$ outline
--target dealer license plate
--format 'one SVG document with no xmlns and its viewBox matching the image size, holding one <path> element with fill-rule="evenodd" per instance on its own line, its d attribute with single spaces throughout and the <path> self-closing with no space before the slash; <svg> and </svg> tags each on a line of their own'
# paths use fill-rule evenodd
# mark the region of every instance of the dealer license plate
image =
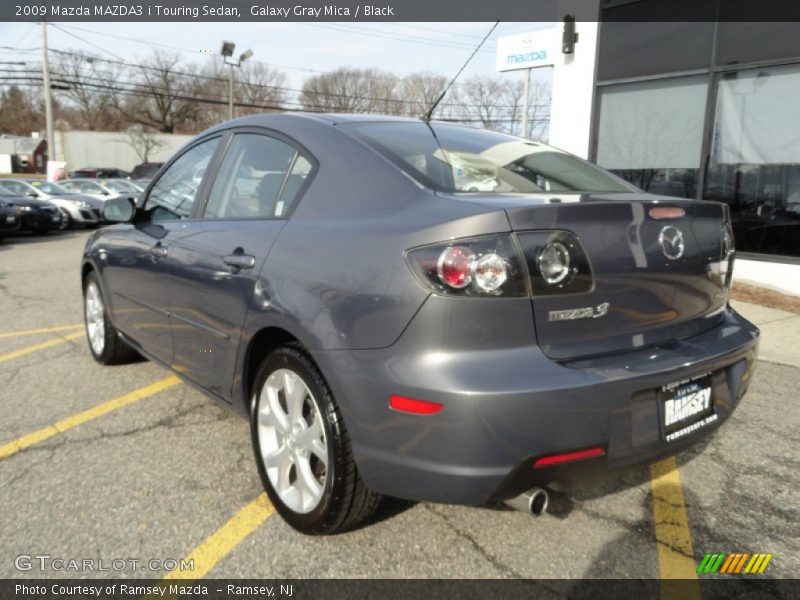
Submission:
<svg viewBox="0 0 800 600">
<path fill-rule="evenodd" d="M 664 438 L 667 442 L 673 442 L 709 425 L 716 421 L 718 417 L 714 409 L 713 389 L 711 383 L 711 374 L 706 374 L 698 377 L 669 384 L 661 387 L 661 413 L 663 426 Z"/>
</svg>

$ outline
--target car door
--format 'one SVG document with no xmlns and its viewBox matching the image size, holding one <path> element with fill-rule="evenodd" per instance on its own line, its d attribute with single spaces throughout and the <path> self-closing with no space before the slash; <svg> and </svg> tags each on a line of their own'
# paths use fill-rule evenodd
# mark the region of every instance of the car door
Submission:
<svg viewBox="0 0 800 600">
<path fill-rule="evenodd" d="M 106 230 L 108 245 L 103 273 L 110 295 L 115 326 L 139 344 L 146 352 L 171 365 L 173 357 L 173 345 L 169 311 L 169 269 L 168 258 L 170 247 L 180 235 L 187 218 L 191 216 L 195 203 L 203 192 L 202 181 L 193 181 L 195 169 L 209 165 L 220 142 L 218 136 L 197 143 L 176 157 L 151 188 L 133 224 L 129 226 L 111 227 Z"/>
<path fill-rule="evenodd" d="M 312 159 L 290 140 L 255 130 L 238 130 L 230 139 L 208 194 L 201 219 L 186 223 L 181 236 L 170 249 L 171 282 L 170 295 L 176 368 L 211 392 L 225 399 L 229 399 L 242 328 L 258 276 L 271 247 L 287 218 L 291 204 L 302 190 L 312 168 Z M 203 173 L 198 168 L 194 177 L 202 177 Z"/>
</svg>

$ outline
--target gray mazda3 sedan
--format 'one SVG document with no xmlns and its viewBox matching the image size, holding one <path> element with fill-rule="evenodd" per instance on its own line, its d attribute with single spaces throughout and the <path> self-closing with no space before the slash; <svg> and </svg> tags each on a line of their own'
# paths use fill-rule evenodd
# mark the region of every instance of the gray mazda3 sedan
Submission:
<svg viewBox="0 0 800 600">
<path fill-rule="evenodd" d="M 759 331 L 728 306 L 734 249 L 727 207 L 723 204 L 650 195 L 581 159 L 527 139 L 454 125 L 403 118 L 309 114 L 272 114 L 238 119 L 207 130 L 175 155 L 135 203 L 124 197 L 107 202 L 105 216 L 116 224 L 91 234 L 82 261 L 86 329 L 91 353 L 102 364 L 122 363 L 141 354 L 171 368 L 188 383 L 250 418 L 255 459 L 265 488 L 280 514 L 299 531 L 316 534 L 343 531 L 367 520 L 384 494 L 413 500 L 480 505 L 502 500 L 538 513 L 546 502 L 545 485 L 659 460 L 707 436 L 731 416 L 751 382 Z"/>
</svg>

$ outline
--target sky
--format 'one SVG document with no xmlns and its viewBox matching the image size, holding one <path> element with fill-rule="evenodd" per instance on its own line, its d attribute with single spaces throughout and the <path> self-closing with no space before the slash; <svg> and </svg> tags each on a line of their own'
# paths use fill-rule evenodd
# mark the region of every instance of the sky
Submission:
<svg viewBox="0 0 800 600">
<path fill-rule="evenodd" d="M 331 70 L 341 66 L 374 67 L 400 74 L 430 72 L 450 76 L 454 75 L 481 39 L 491 27 L 492 23 L 243 23 L 87 23 L 51 23 L 48 28 L 48 44 L 53 49 L 87 51 L 109 58 L 135 62 L 149 55 L 153 48 L 178 51 L 183 59 L 200 63 L 218 52 L 222 39 L 236 42 L 236 56 L 248 48 L 254 51 L 253 59 L 284 70 L 293 87 L 300 87 L 305 78 L 319 71 Z M 36 23 L 0 23 L 0 61 L 40 61 L 40 25 Z M 551 25 L 547 23 L 501 23 L 461 77 L 477 74 L 522 80 L 522 71 L 499 74 L 495 71 L 495 40 L 499 36 L 531 31 Z M 549 80 L 549 69 L 536 69 L 533 75 L 534 80 Z"/>
</svg>

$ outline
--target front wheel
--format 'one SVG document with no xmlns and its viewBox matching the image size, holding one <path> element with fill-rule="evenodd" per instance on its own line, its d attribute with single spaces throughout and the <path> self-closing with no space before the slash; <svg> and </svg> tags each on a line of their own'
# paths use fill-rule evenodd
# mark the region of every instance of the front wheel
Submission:
<svg viewBox="0 0 800 600">
<path fill-rule="evenodd" d="M 72 226 L 72 218 L 69 213 L 69 212 L 64 209 L 61 209 L 61 220 L 58 226 L 58 230 L 62 231 L 70 229 Z"/>
<path fill-rule="evenodd" d="M 364 486 L 352 455 L 349 437 L 334 399 L 321 373 L 311 359 L 297 345 L 283 346 L 267 356 L 256 374 L 251 420 L 252 440 L 258 469 L 264 486 L 273 504 L 281 515 L 292 527 L 306 534 L 331 534 L 353 529 L 370 518 L 380 503 L 381 496 L 371 492 Z"/>
<path fill-rule="evenodd" d="M 108 317 L 104 300 L 96 275 L 93 271 L 87 277 L 84 283 L 84 311 L 86 335 L 93 358 L 98 362 L 106 365 L 127 363 L 136 361 L 139 357 L 138 353 L 121 338 Z"/>
</svg>

